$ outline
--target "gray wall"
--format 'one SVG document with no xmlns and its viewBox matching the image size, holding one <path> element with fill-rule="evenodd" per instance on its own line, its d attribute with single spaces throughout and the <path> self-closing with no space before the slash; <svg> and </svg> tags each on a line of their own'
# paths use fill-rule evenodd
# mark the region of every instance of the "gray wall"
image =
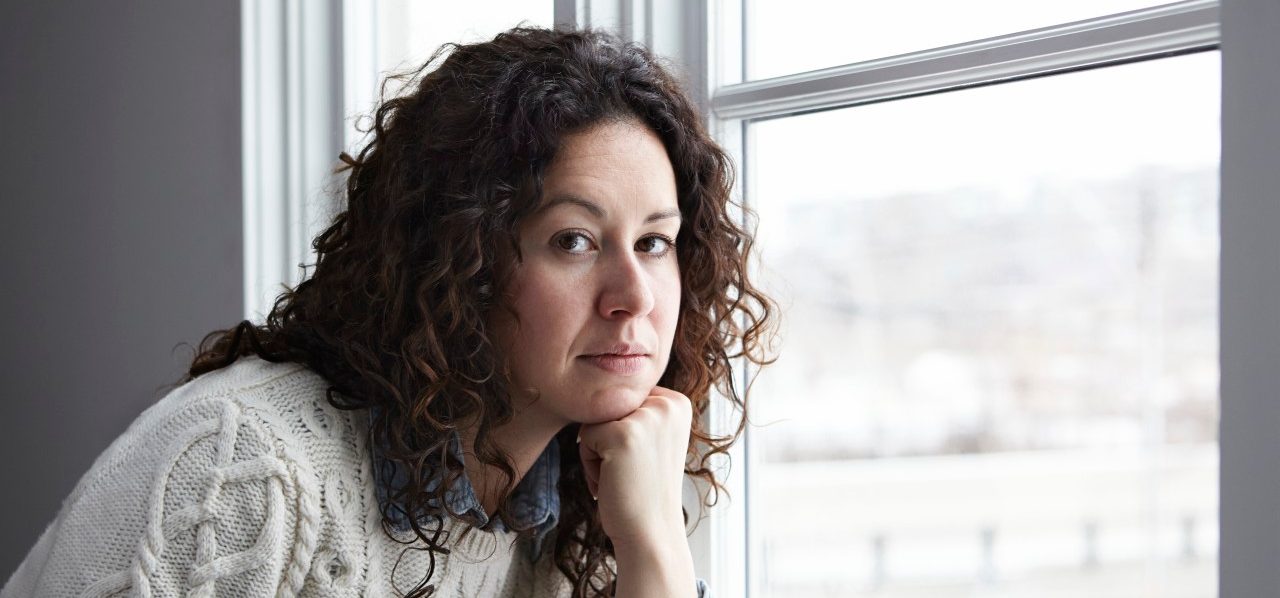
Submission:
<svg viewBox="0 0 1280 598">
<path fill-rule="evenodd" d="M 1280 596 L 1280 515 L 1280 375 L 1280 231 L 1280 36 L 1280 3 L 1275 0 L 1222 0 L 1222 83 L 1223 137 L 1221 165 L 1221 394 L 1220 597 L 1227 598 Z"/>
<path fill-rule="evenodd" d="M 235 324 L 242 314 L 242 281 L 239 3 L 235 1 L 50 1 L 0 0 L 0 247 L 3 251 L 0 298 L 0 539 L 0 586 L 16 567 L 94 458 L 145 408 L 158 398 L 157 388 L 179 377 L 188 350 L 177 343 L 196 344 L 206 331 Z"/>
</svg>

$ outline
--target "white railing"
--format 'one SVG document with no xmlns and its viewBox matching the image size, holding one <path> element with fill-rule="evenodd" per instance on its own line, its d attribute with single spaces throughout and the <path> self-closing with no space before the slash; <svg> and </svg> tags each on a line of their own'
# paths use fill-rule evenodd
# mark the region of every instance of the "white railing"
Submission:
<svg viewBox="0 0 1280 598">
<path fill-rule="evenodd" d="M 1096 572 L 1137 571 L 1145 576 L 1155 569 L 1212 564 L 1217 554 L 1217 445 L 1165 446 L 1158 450 L 1055 451 L 854 461 L 763 464 L 752 509 L 763 509 L 758 547 L 763 550 L 764 586 L 778 590 L 768 595 L 787 595 L 785 588 L 812 595 L 852 596 L 889 590 L 900 585 L 939 584 L 962 587 L 1033 583 L 1036 578 L 1082 577 Z M 1214 583 L 1213 568 L 1209 567 L 1202 583 Z"/>
</svg>

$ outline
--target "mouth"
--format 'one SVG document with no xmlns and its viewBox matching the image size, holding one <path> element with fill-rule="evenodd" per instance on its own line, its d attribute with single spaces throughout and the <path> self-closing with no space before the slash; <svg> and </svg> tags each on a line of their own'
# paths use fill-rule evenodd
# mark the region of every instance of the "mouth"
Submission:
<svg viewBox="0 0 1280 598">
<path fill-rule="evenodd" d="M 596 367 L 613 374 L 622 375 L 633 375 L 643 370 L 649 358 L 648 354 L 639 353 L 631 354 L 607 354 L 585 355 L 580 357 Z"/>
<path fill-rule="evenodd" d="M 613 374 L 622 375 L 632 375 L 638 373 L 644 369 L 651 355 L 643 346 L 629 343 L 617 343 L 602 350 L 580 356 L 580 357 L 596 367 Z"/>
<path fill-rule="evenodd" d="M 637 343 L 625 342 L 618 342 L 608 345 L 601 345 L 596 347 L 584 356 L 591 357 L 604 355 L 625 356 L 648 356 L 650 352 L 647 347 Z"/>
</svg>

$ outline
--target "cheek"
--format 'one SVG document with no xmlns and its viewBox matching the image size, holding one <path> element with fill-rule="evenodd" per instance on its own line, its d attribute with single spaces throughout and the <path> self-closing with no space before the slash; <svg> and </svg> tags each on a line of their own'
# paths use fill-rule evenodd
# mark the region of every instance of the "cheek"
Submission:
<svg viewBox="0 0 1280 598">
<path fill-rule="evenodd" d="M 678 272 L 661 278 L 656 286 L 655 293 L 655 324 L 662 343 L 668 347 L 672 345 L 681 305 L 681 284 Z"/>
<path fill-rule="evenodd" d="M 520 282 L 513 307 L 519 317 L 518 328 L 514 330 L 513 348 L 526 353 L 518 359 L 539 361 L 556 358 L 565 354 L 576 326 L 574 322 L 574 303 L 580 300 L 581 293 L 573 293 L 573 286 L 562 276 L 541 276 L 536 271 L 527 273 Z"/>
</svg>

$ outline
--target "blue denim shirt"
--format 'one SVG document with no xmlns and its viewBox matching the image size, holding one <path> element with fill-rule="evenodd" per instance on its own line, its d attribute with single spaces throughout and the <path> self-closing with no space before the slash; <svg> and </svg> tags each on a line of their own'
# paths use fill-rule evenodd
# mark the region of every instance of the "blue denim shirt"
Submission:
<svg viewBox="0 0 1280 598">
<path fill-rule="evenodd" d="M 553 438 L 530 469 L 517 484 L 508 500 L 512 527 L 523 529 L 532 528 L 534 532 L 533 545 L 529 555 L 531 561 L 537 561 L 545 548 L 546 539 L 559 521 L 560 499 L 558 488 L 560 456 L 558 443 Z M 461 515 L 464 520 L 481 529 L 492 523 L 494 528 L 504 531 L 509 529 L 498 515 L 491 522 L 476 496 L 473 485 L 464 473 L 453 487 L 446 490 L 444 497 L 450 511 Z M 391 481 L 397 488 L 407 483 L 407 475 L 397 462 L 382 460 L 376 447 L 373 456 L 375 472 L 381 472 L 385 466 L 393 471 Z M 390 517 L 397 532 L 406 532 L 411 529 L 407 517 L 399 510 L 393 510 Z M 460 435 L 456 431 L 451 433 L 448 448 L 453 457 L 463 461 Z M 384 484 L 380 483 L 376 487 L 379 503 L 385 508 L 389 491 Z M 711 598 L 711 594 L 702 578 L 696 580 L 698 598 Z M 428 493 L 439 486 L 440 477 L 432 477 L 427 484 Z M 431 523 L 420 518 L 419 524 L 424 526 Z M 432 507 L 438 508 L 434 501 L 429 501 Z"/>
<path fill-rule="evenodd" d="M 534 530 L 533 549 L 530 554 L 531 560 L 536 561 L 541 556 L 547 537 L 558 522 L 560 509 L 560 497 L 557 486 L 559 478 L 559 444 L 553 440 L 547 446 L 524 477 L 517 483 L 508 502 L 512 526 L 508 527 L 497 514 L 491 520 L 477 498 L 473 485 L 464 473 L 452 487 L 446 490 L 444 498 L 450 512 L 459 514 L 463 520 L 480 529 L 486 529 L 490 525 L 501 532 L 514 528 Z M 398 463 L 382 459 L 376 447 L 373 456 L 375 472 L 382 472 L 385 466 L 392 471 L 390 483 L 398 489 L 408 483 L 407 474 Z M 394 528 L 401 533 L 411 529 L 407 516 L 399 509 L 393 509 L 389 515 Z M 448 449 L 452 457 L 463 460 L 460 435 L 455 431 L 450 434 Z M 385 508 L 390 492 L 385 484 L 379 483 L 376 488 L 380 506 Z M 426 491 L 430 492 L 438 487 L 442 477 L 434 476 L 427 481 Z M 433 525 L 429 515 L 418 519 L 421 526 Z M 435 500 L 429 498 L 428 503 L 434 510 L 440 507 Z"/>
</svg>

